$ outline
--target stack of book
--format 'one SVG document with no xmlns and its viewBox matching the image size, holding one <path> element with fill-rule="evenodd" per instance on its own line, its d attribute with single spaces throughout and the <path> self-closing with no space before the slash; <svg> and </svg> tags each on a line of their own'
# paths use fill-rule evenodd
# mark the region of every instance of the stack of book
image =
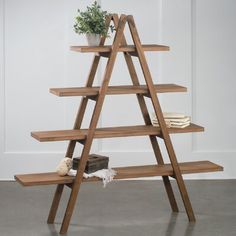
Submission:
<svg viewBox="0 0 236 236">
<path fill-rule="evenodd" d="M 167 127 L 170 128 L 184 128 L 190 125 L 191 120 L 190 117 L 180 113 L 168 112 L 163 112 L 164 117 L 166 124 Z M 156 117 L 155 113 L 153 113 L 152 116 L 152 120 L 153 126 L 159 126 L 159 123 Z"/>
</svg>

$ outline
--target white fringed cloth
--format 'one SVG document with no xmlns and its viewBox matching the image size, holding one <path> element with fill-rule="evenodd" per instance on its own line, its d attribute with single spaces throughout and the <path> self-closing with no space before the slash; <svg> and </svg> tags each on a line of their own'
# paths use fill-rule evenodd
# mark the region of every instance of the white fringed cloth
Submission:
<svg viewBox="0 0 236 236">
<path fill-rule="evenodd" d="M 85 173 L 83 175 L 84 178 L 97 177 L 102 179 L 103 183 L 103 187 L 106 187 L 107 184 L 112 181 L 115 175 L 116 175 L 116 171 L 112 169 L 103 169 L 99 170 L 95 172 L 89 174 Z M 77 170 L 70 169 L 68 173 L 67 174 L 67 175 L 72 176 L 76 176 L 77 172 Z"/>
</svg>

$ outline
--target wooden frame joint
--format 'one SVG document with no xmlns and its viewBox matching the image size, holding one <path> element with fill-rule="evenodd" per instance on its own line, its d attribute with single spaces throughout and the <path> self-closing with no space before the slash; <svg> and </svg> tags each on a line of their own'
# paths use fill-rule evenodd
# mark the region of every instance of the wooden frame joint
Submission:
<svg viewBox="0 0 236 236">
<path fill-rule="evenodd" d="M 148 98 L 151 98 L 150 92 L 145 93 L 147 94 L 144 94 L 142 95 Z"/>
<path fill-rule="evenodd" d="M 111 54 L 111 52 L 99 52 L 98 55 L 102 57 L 109 58 Z"/>
<path fill-rule="evenodd" d="M 93 101 L 97 101 L 98 97 L 98 95 L 91 95 L 87 96 L 88 98 L 89 99 Z"/>
<path fill-rule="evenodd" d="M 85 144 L 85 140 L 76 140 L 77 142 L 83 145 Z"/>
<path fill-rule="evenodd" d="M 127 56 L 128 55 L 135 57 L 138 57 L 137 51 L 133 51 L 135 52 L 127 52 Z"/>
</svg>

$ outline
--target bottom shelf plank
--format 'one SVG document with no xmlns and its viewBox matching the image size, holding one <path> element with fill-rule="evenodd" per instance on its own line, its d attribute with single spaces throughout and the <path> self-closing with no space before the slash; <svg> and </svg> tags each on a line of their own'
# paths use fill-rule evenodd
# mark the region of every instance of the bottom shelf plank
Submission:
<svg viewBox="0 0 236 236">
<path fill-rule="evenodd" d="M 174 176 L 173 170 L 171 164 L 166 164 L 162 165 L 157 165 L 135 166 L 126 167 L 112 168 L 117 171 L 117 175 L 113 179 L 123 179 L 143 177 L 166 176 Z M 50 185 L 53 184 L 68 184 L 73 183 L 74 177 L 66 176 L 61 177 L 55 172 L 51 172 L 47 173 L 28 174 L 20 175 L 15 175 L 15 179 L 24 186 Z M 223 171 L 223 167 L 213 163 L 209 161 L 199 161 L 195 162 L 190 162 L 178 163 L 182 174 L 186 174 L 201 173 L 210 172 Z M 101 179 L 94 177 L 88 179 L 84 179 L 83 182 L 97 181 Z"/>
<path fill-rule="evenodd" d="M 60 184 L 69 184 L 73 182 L 74 178 L 75 177 L 65 176 L 61 177 L 55 172 L 50 172 L 46 173 L 35 173 L 31 174 L 15 175 L 15 180 L 24 186 L 34 186 L 43 185 Z"/>
</svg>

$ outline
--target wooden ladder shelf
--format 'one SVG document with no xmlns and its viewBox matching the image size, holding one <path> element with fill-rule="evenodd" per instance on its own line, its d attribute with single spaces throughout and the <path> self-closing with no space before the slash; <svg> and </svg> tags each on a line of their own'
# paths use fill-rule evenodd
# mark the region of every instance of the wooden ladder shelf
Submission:
<svg viewBox="0 0 236 236">
<path fill-rule="evenodd" d="M 62 141 L 69 140 L 66 157 L 73 157 L 75 147 L 78 142 L 83 145 L 80 163 L 77 170 L 77 175 L 74 177 L 67 176 L 61 177 L 55 172 L 47 173 L 36 173 L 32 174 L 16 175 L 15 179 L 24 186 L 32 186 L 53 184 L 57 184 L 57 188 L 52 203 L 47 222 L 50 224 L 54 223 L 55 216 L 59 205 L 64 186 L 71 188 L 71 192 L 61 228 L 60 233 L 63 234 L 67 232 L 80 187 L 81 183 L 86 181 L 95 181 L 99 180 L 98 178 L 84 179 L 83 175 L 90 151 L 93 140 L 99 138 L 105 138 L 135 136 L 148 136 L 150 140 L 157 163 L 156 165 L 136 166 L 113 168 L 118 172 L 114 179 L 124 179 L 140 177 L 162 176 L 167 195 L 173 212 L 179 211 L 172 188 L 169 177 L 173 177 L 176 181 L 190 222 L 195 221 L 195 217 L 182 175 L 182 174 L 201 173 L 205 172 L 222 171 L 223 167 L 208 161 L 201 161 L 178 163 L 172 143 L 170 138 L 170 134 L 205 131 L 203 127 L 193 124 L 185 128 L 167 128 L 165 122 L 157 94 L 171 92 L 186 92 L 187 88 L 174 84 L 162 84 L 154 85 L 151 76 L 144 53 L 144 51 L 168 51 L 170 47 L 161 45 L 141 45 L 134 19 L 131 15 L 121 15 L 113 14 L 106 18 L 107 31 L 112 20 L 117 31 L 116 32 L 112 46 L 105 46 L 105 37 L 102 37 L 99 46 L 72 46 L 71 50 L 83 53 L 95 53 L 90 72 L 85 87 L 65 88 L 51 88 L 50 92 L 60 97 L 69 96 L 82 96 L 76 119 L 72 130 L 63 130 L 32 132 L 31 135 L 40 142 L 51 141 Z M 136 94 L 137 99 L 140 107 L 145 125 L 112 127 L 97 128 L 98 121 L 106 94 L 107 95 L 121 95 L 124 94 Z M 118 52 L 122 52 L 124 56 L 133 85 L 109 86 L 110 79 Z M 107 62 L 101 86 L 97 87 L 92 86 L 99 63 L 101 57 L 108 57 Z M 88 129 L 81 129 L 81 126 L 89 99 L 95 100 L 95 105 L 91 120 Z M 144 97 L 150 98 L 157 118 L 159 123 L 159 127 L 153 127 Z M 140 63 L 146 84 L 140 85 L 133 61 L 132 56 L 137 57 Z M 165 164 L 162 156 L 157 137 L 163 139 L 169 158 L 170 164 Z M 133 41 L 133 45 L 127 45 L 124 33 L 124 25 L 128 25 Z"/>
</svg>

